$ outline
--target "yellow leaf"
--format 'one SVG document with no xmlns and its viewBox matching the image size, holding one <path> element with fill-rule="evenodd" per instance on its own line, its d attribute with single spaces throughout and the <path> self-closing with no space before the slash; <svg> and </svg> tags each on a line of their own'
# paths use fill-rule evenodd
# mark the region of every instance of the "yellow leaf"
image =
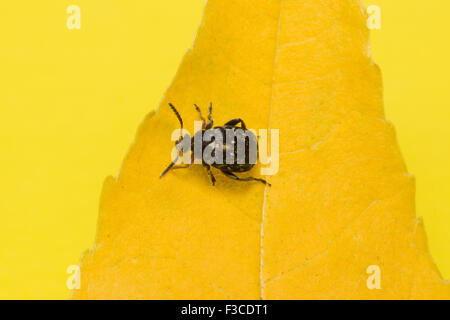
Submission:
<svg viewBox="0 0 450 320">
<path fill-rule="evenodd" d="M 83 255 L 81 262 L 81 289 L 73 292 L 73 298 L 190 299 L 293 299 L 450 298 L 450 286 L 442 279 L 428 252 L 422 222 L 414 216 L 414 178 L 408 174 L 397 145 L 392 125 L 384 119 L 380 71 L 370 58 L 366 18 L 357 0 L 251 0 L 231 1 L 209 0 L 203 21 L 192 49 L 188 51 L 158 111 L 149 115 L 142 124 L 117 178 L 107 177 L 103 189 L 95 246 Z M 193 103 L 206 107 L 211 100 L 214 104 L 213 114 L 217 125 L 239 116 L 245 120 L 249 128 L 280 128 L 280 168 L 278 174 L 268 177 L 273 187 L 266 187 L 259 183 L 237 182 L 216 173 L 217 183 L 214 188 L 202 166 L 169 172 L 161 181 L 159 175 L 169 162 L 173 143 L 169 141 L 172 131 L 178 127 L 177 120 L 167 105 L 170 101 L 177 106 L 189 130 L 193 133 L 193 121 L 198 120 Z M 258 166 L 250 174 L 259 175 Z"/>
</svg>

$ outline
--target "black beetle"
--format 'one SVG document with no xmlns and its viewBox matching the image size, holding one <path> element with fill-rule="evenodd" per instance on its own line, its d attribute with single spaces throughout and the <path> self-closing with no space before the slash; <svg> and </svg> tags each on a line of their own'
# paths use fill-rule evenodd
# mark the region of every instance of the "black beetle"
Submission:
<svg viewBox="0 0 450 320">
<path fill-rule="evenodd" d="M 258 145 L 256 138 L 252 131 L 248 130 L 243 120 L 238 118 L 229 121 L 222 126 L 213 127 L 214 121 L 212 117 L 212 103 L 210 104 L 208 117 L 209 123 L 207 123 L 201 112 L 200 108 L 196 105 L 194 105 L 203 123 L 202 130 L 195 134 L 190 147 L 192 164 L 195 158 L 195 141 L 201 141 L 201 154 L 208 150 L 214 158 L 219 148 L 222 148 L 223 161 L 215 162 L 206 162 L 202 155 L 201 163 L 206 169 L 211 179 L 213 185 L 215 185 L 216 180 L 211 170 L 211 166 L 220 170 L 223 174 L 232 179 L 240 181 L 258 181 L 270 187 L 270 183 L 262 179 L 251 177 L 240 178 L 233 172 L 246 172 L 251 170 L 255 164 Z M 172 169 L 188 168 L 191 165 L 175 165 L 179 157 L 178 155 L 175 160 L 163 171 L 160 177 L 161 178 Z M 179 113 L 171 102 L 169 105 L 177 117 L 180 123 L 181 129 L 183 129 L 183 122 Z M 221 137 L 221 144 L 214 140 L 204 141 L 203 137 L 206 133 L 214 137 Z M 250 146 L 253 141 L 256 147 L 254 154 L 250 154 Z M 185 137 L 181 136 L 175 143 L 176 146 L 180 145 Z M 227 156 L 231 157 L 232 161 L 227 161 Z M 239 148 L 239 141 L 244 141 Z M 232 134 L 231 139 L 227 134 Z M 237 150 L 242 147 L 244 150 Z M 251 157 L 254 160 L 250 161 Z"/>
</svg>

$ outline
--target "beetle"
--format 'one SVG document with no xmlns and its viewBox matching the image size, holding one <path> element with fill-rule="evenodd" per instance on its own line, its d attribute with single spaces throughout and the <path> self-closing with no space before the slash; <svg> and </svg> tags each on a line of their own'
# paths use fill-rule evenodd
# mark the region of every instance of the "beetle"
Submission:
<svg viewBox="0 0 450 320">
<path fill-rule="evenodd" d="M 202 122 L 202 129 L 195 134 L 190 147 L 192 163 L 195 159 L 199 159 L 195 153 L 195 141 L 201 141 L 201 150 L 203 155 L 206 150 L 213 156 L 223 154 L 223 161 L 216 162 L 206 161 L 202 155 L 201 159 L 201 163 L 205 168 L 214 187 L 216 180 L 211 170 L 211 166 L 220 170 L 225 176 L 238 181 L 257 181 L 269 186 L 272 186 L 266 180 L 252 177 L 240 177 L 235 174 L 237 172 L 249 172 L 254 166 L 257 160 L 249 161 L 252 157 L 250 150 L 251 142 L 255 142 L 257 151 L 258 145 L 256 137 L 252 131 L 248 130 L 243 120 L 239 118 L 233 119 L 227 122 L 222 126 L 213 127 L 214 123 L 212 116 L 212 102 L 209 107 L 208 124 L 202 114 L 200 109 L 195 103 L 194 105 Z M 159 178 L 161 178 L 172 169 L 188 168 L 191 165 L 175 165 L 179 157 L 178 155 L 162 173 Z M 173 104 L 169 103 L 170 107 L 178 119 L 180 124 L 180 129 L 183 130 L 183 121 L 179 113 Z M 220 137 L 220 143 L 214 140 L 205 141 L 203 138 L 205 134 L 216 137 Z M 181 136 L 175 143 L 176 148 L 182 143 L 186 136 Z M 245 141 L 241 146 L 239 151 L 238 142 Z M 232 161 L 227 161 L 227 156 L 231 157 Z M 232 134 L 232 140 L 227 134 Z M 223 148 L 220 153 L 218 148 Z"/>
</svg>

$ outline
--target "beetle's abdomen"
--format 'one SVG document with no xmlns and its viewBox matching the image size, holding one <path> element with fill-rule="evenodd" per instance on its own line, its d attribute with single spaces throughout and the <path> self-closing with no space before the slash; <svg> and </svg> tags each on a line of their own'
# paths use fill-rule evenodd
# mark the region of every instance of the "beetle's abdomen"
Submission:
<svg viewBox="0 0 450 320">
<path fill-rule="evenodd" d="M 203 161 L 219 169 L 234 172 L 245 172 L 250 170 L 256 164 L 258 147 L 256 137 L 251 131 L 242 129 L 237 127 L 227 126 L 222 127 L 216 127 L 210 130 L 204 131 L 203 142 Z"/>
</svg>

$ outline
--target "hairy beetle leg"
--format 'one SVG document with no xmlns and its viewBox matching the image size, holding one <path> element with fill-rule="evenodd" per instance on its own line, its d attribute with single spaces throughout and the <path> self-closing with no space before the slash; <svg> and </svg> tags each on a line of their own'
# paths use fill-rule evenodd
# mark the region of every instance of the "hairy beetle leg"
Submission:
<svg viewBox="0 0 450 320">
<path fill-rule="evenodd" d="M 245 130 L 247 130 L 246 126 L 243 120 L 239 118 L 237 118 L 232 120 L 231 120 L 226 123 L 225 122 L 225 126 L 232 126 L 236 127 L 239 124 L 241 124 L 241 128 Z"/>
<path fill-rule="evenodd" d="M 212 117 L 212 103 L 211 101 L 209 108 L 208 120 L 211 121 L 207 124 L 206 128 L 207 130 L 212 128 L 214 123 L 214 121 Z"/>
<path fill-rule="evenodd" d="M 197 104 L 194 104 L 195 108 L 198 113 L 200 118 L 202 121 L 202 130 L 205 130 L 206 128 L 206 120 L 202 115 L 201 110 Z"/>
<path fill-rule="evenodd" d="M 271 184 L 266 181 L 262 179 L 251 177 L 241 178 L 237 176 L 231 172 L 222 170 L 222 173 L 228 177 L 235 180 L 242 181 L 258 181 L 266 185 L 271 186 Z"/>
<path fill-rule="evenodd" d="M 190 167 L 190 165 L 176 165 L 171 168 L 172 170 L 177 169 L 186 169 Z"/>
<path fill-rule="evenodd" d="M 204 165 L 208 173 L 208 176 L 209 174 L 213 187 L 215 184 L 216 180 L 211 170 L 211 169 L 210 165 Z"/>
</svg>

